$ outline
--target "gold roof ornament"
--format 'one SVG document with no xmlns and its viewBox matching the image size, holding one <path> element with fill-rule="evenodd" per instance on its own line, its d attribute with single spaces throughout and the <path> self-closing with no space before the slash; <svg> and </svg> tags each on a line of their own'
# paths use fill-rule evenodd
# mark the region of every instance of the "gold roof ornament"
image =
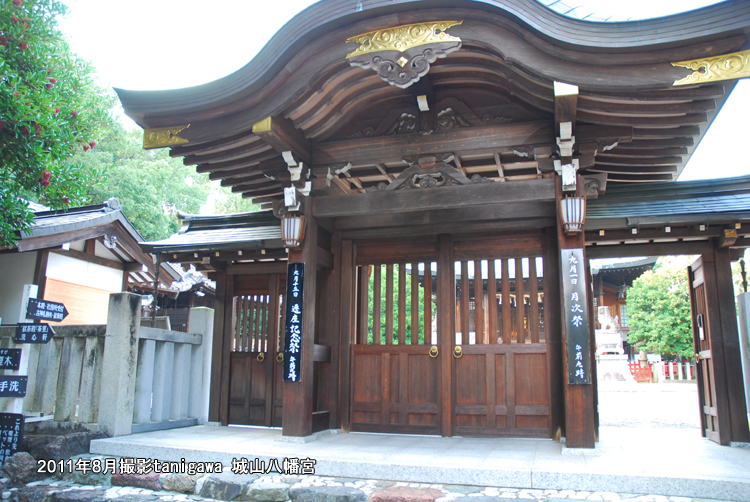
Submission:
<svg viewBox="0 0 750 502">
<path fill-rule="evenodd" d="M 422 23 L 411 24 L 376 30 L 349 38 L 345 42 L 361 44 L 358 48 L 346 56 L 351 66 L 373 69 L 388 84 L 401 88 L 407 88 L 428 73 L 431 64 L 439 58 L 444 58 L 449 54 L 460 49 L 462 42 L 460 38 L 446 33 L 450 27 L 462 24 L 464 21 L 434 21 Z"/>
<path fill-rule="evenodd" d="M 694 70 L 692 74 L 680 80 L 674 82 L 673 86 L 697 84 L 750 77 L 750 50 L 747 50 L 714 57 L 671 63 L 674 67 L 683 67 L 692 70 Z"/>
<path fill-rule="evenodd" d="M 463 21 L 437 21 L 404 25 L 377 30 L 355 36 L 346 40 L 347 43 L 356 42 L 361 46 L 346 56 L 347 59 L 365 54 L 384 51 L 394 51 L 403 52 L 414 47 L 440 42 L 461 42 L 460 38 L 449 35 L 446 30 L 453 26 L 462 24 Z"/>
<path fill-rule="evenodd" d="M 190 141 L 180 137 L 177 135 L 182 131 L 190 126 L 190 124 L 185 125 L 159 128 L 144 129 L 143 148 L 148 149 L 157 148 L 187 143 Z"/>
</svg>

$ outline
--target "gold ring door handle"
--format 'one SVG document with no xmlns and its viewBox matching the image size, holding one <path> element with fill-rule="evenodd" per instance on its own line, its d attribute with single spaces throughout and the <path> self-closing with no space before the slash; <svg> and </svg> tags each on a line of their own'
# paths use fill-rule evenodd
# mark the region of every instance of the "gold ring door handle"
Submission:
<svg viewBox="0 0 750 502">
<path fill-rule="evenodd" d="M 429 355 L 431 358 L 435 358 L 438 356 L 439 352 L 438 347 L 433 345 L 433 346 L 430 347 L 429 351 Z"/>
<path fill-rule="evenodd" d="M 463 354 L 462 351 L 462 347 L 460 346 L 455 346 L 453 351 L 453 355 L 455 359 L 461 358 Z"/>
<path fill-rule="evenodd" d="M 284 358 L 284 354 L 281 352 L 279 353 L 278 353 L 276 357 L 276 361 L 279 363 L 283 362 Z"/>
<path fill-rule="evenodd" d="M 258 362 L 263 362 L 265 358 L 265 353 L 261 352 L 257 355 L 257 357 L 256 358 Z"/>
</svg>

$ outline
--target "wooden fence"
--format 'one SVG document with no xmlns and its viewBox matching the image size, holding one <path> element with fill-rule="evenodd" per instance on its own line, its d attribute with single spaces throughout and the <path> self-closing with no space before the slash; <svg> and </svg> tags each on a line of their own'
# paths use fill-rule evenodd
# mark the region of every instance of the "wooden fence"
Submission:
<svg viewBox="0 0 750 502">
<path fill-rule="evenodd" d="M 56 422 L 100 425 L 102 403 L 108 408 L 116 404 L 119 394 L 124 396 L 116 413 L 132 416 L 132 423 L 106 433 L 117 435 L 186 426 L 205 422 L 207 418 L 213 314 L 213 309 L 197 308 L 190 312 L 191 333 L 137 326 L 140 320 L 137 312 L 133 313 L 132 326 L 139 330 L 137 337 L 133 337 L 110 315 L 108 323 L 119 325 L 55 326 L 56 335 L 45 345 L 16 345 L 13 341 L 15 327 L 0 327 L 0 348 L 20 348 L 29 353 L 27 394 L 23 402 L 23 410 L 28 420 L 52 420 Z M 127 378 L 118 380 L 112 368 L 103 371 L 107 349 L 111 360 L 128 360 L 128 354 L 134 354 L 135 371 L 121 371 Z M 0 410 L 10 409 L 10 398 L 2 398 L 0 402 Z M 114 388 L 118 396 L 102 395 L 103 385 L 108 393 Z"/>
</svg>

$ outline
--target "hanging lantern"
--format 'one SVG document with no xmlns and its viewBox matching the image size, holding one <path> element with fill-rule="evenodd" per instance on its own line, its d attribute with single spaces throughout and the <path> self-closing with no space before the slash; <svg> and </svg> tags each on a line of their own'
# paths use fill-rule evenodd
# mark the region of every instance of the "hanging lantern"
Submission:
<svg viewBox="0 0 750 502">
<path fill-rule="evenodd" d="M 285 248 L 295 249 L 300 248 L 304 237 L 305 225 L 304 218 L 301 216 L 286 215 L 281 218 L 281 235 Z"/>
<path fill-rule="evenodd" d="M 586 205 L 586 201 L 584 197 L 563 197 L 560 202 L 560 211 L 563 230 L 566 234 L 572 234 L 582 232 L 585 221 Z"/>
</svg>

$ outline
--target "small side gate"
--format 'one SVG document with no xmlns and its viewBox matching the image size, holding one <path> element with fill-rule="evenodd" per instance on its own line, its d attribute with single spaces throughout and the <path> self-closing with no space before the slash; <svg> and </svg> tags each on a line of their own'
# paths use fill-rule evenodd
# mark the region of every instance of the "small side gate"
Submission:
<svg viewBox="0 0 750 502">
<path fill-rule="evenodd" d="M 283 397 L 281 390 L 283 348 L 280 344 L 283 320 L 281 316 L 285 276 L 278 274 L 235 276 L 235 286 L 233 302 L 232 344 L 230 358 L 229 423 L 242 425 L 281 426 Z"/>
</svg>

